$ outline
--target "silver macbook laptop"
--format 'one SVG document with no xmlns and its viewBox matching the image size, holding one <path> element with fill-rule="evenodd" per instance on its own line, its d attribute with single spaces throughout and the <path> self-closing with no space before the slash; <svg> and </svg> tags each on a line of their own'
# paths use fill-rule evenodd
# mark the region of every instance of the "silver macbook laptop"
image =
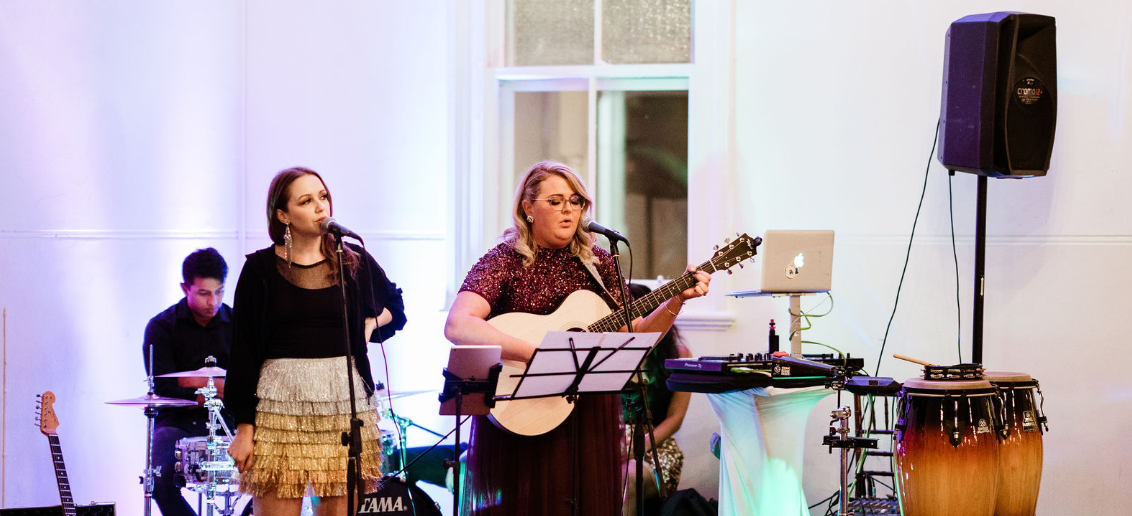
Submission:
<svg viewBox="0 0 1132 516">
<path fill-rule="evenodd" d="M 786 293 L 825 292 L 831 289 L 834 240 L 834 230 L 767 230 L 763 238 L 762 247 L 762 264 L 761 293 Z"/>
</svg>

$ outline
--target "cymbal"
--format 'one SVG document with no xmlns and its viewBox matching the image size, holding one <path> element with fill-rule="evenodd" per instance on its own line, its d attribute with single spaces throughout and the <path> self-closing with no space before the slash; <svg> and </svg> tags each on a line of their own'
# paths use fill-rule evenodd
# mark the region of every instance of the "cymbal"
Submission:
<svg viewBox="0 0 1132 516">
<path fill-rule="evenodd" d="M 384 393 L 383 388 L 382 391 L 379 395 L 380 399 L 387 399 L 391 400 L 396 399 L 428 393 L 436 393 L 439 391 L 434 389 L 423 390 L 407 391 Z"/>
<path fill-rule="evenodd" d="M 195 370 L 170 373 L 161 375 L 157 375 L 157 377 L 200 377 L 204 378 L 211 377 L 224 377 L 226 374 L 226 370 L 219 367 L 206 367 L 208 366 Z"/>
<path fill-rule="evenodd" d="M 107 404 L 126 406 L 143 407 L 171 407 L 194 406 L 198 405 L 195 401 L 176 398 L 163 397 L 151 394 L 135 398 L 126 399 L 104 402 Z"/>
</svg>

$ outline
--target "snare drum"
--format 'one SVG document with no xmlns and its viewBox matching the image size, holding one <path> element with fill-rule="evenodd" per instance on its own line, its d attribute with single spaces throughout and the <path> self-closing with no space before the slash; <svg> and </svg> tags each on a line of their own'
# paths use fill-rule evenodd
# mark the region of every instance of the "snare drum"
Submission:
<svg viewBox="0 0 1132 516">
<path fill-rule="evenodd" d="M 963 515 L 968 516 L 991 516 L 994 510 L 997 485 L 999 441 L 992 403 L 996 391 L 987 380 L 938 381 L 914 378 L 906 381 L 900 394 L 894 459 L 897 488 L 903 516 Z"/>
<path fill-rule="evenodd" d="M 230 443 L 227 438 L 218 438 L 210 450 L 207 437 L 188 437 L 178 440 L 175 446 L 175 456 L 176 462 L 174 466 L 177 475 L 182 478 L 187 485 L 204 484 L 209 481 L 209 472 L 213 473 L 212 480 L 219 484 L 236 483 L 233 479 L 237 471 L 234 461 L 228 456 L 227 451 Z"/>
<path fill-rule="evenodd" d="M 1041 425 L 1045 419 L 1034 399 L 1034 389 L 1040 390 L 1038 383 L 1027 374 L 1011 372 L 986 372 L 986 379 L 999 390 L 995 399 L 995 406 L 1001 425 L 1000 433 L 1002 437 L 999 454 L 998 492 L 995 512 L 995 516 L 1035 515 L 1040 483 L 1043 458 L 1042 431 Z"/>
</svg>

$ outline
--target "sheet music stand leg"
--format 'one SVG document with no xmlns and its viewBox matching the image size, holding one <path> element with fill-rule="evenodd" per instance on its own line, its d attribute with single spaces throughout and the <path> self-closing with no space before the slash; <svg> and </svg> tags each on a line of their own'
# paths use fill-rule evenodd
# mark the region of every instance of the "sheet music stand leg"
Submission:
<svg viewBox="0 0 1132 516">
<path fill-rule="evenodd" d="M 465 379 L 444 368 L 443 373 L 445 380 L 443 389 L 439 398 L 442 404 L 441 415 L 445 414 L 444 403 L 449 400 L 453 400 L 455 408 L 455 444 L 453 452 L 453 458 L 448 465 L 453 469 L 453 510 L 458 512 L 462 490 L 462 480 L 460 460 L 461 450 L 461 430 L 465 395 L 477 393 L 484 393 L 483 400 L 483 406 L 478 406 L 470 410 L 471 415 L 486 415 L 494 405 L 494 395 L 502 365 L 497 363 L 488 369 L 486 375 L 481 374 L 480 378 L 486 376 L 487 380 L 477 380 L 475 376 Z M 460 347 L 456 347 L 450 352 L 454 355 L 460 352 Z M 496 350 L 496 359 L 498 359 L 498 350 Z"/>
</svg>

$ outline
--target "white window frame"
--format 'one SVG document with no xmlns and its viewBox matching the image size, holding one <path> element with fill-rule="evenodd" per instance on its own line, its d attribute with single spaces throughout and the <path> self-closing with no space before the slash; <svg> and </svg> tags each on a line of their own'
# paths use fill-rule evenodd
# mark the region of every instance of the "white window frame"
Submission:
<svg viewBox="0 0 1132 516">
<path fill-rule="evenodd" d="M 513 102 L 515 91 L 588 91 L 587 182 L 600 206 L 603 186 L 598 182 L 597 92 L 603 90 L 641 91 L 688 90 L 689 103 L 689 191 L 688 196 L 689 264 L 704 261 L 716 239 L 735 229 L 726 225 L 737 218 L 718 202 L 728 190 L 729 175 L 734 168 L 734 98 L 731 57 L 736 43 L 732 2 L 693 2 L 693 63 L 675 64 L 612 65 L 601 62 L 601 0 L 595 0 L 595 24 L 594 65 L 505 67 L 505 2 L 501 0 L 473 0 L 459 3 L 450 12 L 452 63 L 450 108 L 453 124 L 449 144 L 452 154 L 449 196 L 453 212 L 450 234 L 449 302 L 453 297 L 470 266 L 496 242 L 501 231 L 510 225 L 509 208 L 514 189 Z M 678 325 L 691 329 L 724 330 L 735 320 L 732 314 L 719 310 L 722 295 L 713 284 L 713 291 L 696 311 L 684 311 Z"/>
</svg>

